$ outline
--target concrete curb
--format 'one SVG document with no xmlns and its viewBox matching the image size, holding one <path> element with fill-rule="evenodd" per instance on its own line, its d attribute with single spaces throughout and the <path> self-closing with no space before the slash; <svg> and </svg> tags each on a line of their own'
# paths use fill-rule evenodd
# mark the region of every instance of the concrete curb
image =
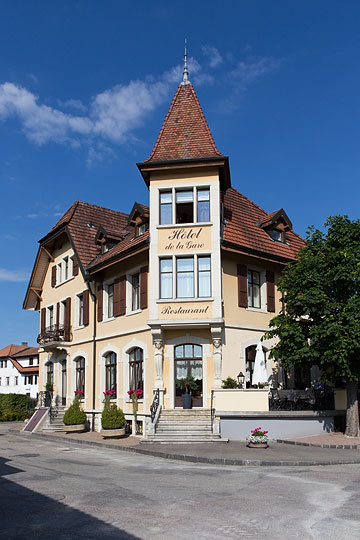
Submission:
<svg viewBox="0 0 360 540">
<path fill-rule="evenodd" d="M 298 441 L 275 439 L 274 442 L 279 443 L 293 445 L 298 446 L 313 447 L 329 449 L 341 449 L 345 450 L 352 449 L 350 450 L 356 449 L 360 449 L 360 445 L 356 444 L 357 445 L 345 445 L 337 444 L 339 445 L 321 444 L 311 443 Z"/>
<path fill-rule="evenodd" d="M 257 460 L 241 459 L 219 458 L 212 458 L 187 454 L 179 454 L 135 447 L 122 447 L 113 445 L 108 443 L 70 439 L 57 435 L 50 436 L 45 434 L 20 432 L 16 430 L 9 429 L 9 432 L 16 433 L 26 437 L 30 436 L 35 438 L 59 441 L 63 443 L 93 447 L 108 448 L 125 452 L 145 455 L 172 460 L 176 460 L 193 463 L 197 463 L 217 465 L 244 466 L 308 466 L 354 464 L 360 464 L 360 459 L 345 459 L 340 461 L 328 460 Z"/>
</svg>

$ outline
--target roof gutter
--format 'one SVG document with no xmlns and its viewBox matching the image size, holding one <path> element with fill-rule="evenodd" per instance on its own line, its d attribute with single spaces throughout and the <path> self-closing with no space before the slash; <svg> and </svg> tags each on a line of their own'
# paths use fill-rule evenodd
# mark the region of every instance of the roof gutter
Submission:
<svg viewBox="0 0 360 540">
<path fill-rule="evenodd" d="M 221 247 L 226 250 L 244 254 L 260 258 L 283 264 L 286 264 L 295 260 L 294 258 L 283 257 L 252 249 L 244 246 L 240 246 L 234 243 L 228 241 L 222 240 Z"/>
</svg>

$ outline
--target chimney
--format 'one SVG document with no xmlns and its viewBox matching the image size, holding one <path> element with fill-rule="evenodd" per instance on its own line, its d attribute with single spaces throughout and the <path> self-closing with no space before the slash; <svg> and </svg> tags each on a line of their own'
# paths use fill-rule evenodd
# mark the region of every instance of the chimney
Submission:
<svg viewBox="0 0 360 540">
<path fill-rule="evenodd" d="M 28 346 L 28 342 L 21 342 L 21 345 L 24 346 Z"/>
</svg>

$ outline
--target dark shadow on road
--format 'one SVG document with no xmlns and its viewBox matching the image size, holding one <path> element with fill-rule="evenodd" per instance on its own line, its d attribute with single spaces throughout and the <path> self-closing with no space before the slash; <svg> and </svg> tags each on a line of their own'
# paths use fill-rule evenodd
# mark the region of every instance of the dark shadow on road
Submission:
<svg viewBox="0 0 360 540">
<path fill-rule="evenodd" d="M 139 538 L 83 512 L 74 509 L 56 500 L 56 485 L 54 485 L 54 498 L 40 494 L 16 483 L 4 477 L 23 471 L 8 464 L 9 461 L 0 456 L 0 539 L 22 540 L 26 539 L 33 540 L 113 540 L 140 540 Z M 116 515 L 113 520 L 121 522 L 121 515 Z M 99 504 L 106 504 L 106 501 L 99 501 Z"/>
</svg>

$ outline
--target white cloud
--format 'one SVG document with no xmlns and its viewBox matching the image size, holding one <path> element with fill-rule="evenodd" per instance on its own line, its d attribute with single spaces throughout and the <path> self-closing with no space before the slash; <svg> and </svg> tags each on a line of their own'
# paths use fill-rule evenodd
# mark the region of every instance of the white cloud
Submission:
<svg viewBox="0 0 360 540">
<path fill-rule="evenodd" d="M 222 56 L 216 47 L 209 45 L 205 45 L 203 46 L 202 47 L 202 51 L 204 55 L 208 60 L 208 62 L 211 68 L 215 68 L 223 62 L 223 60 Z"/>
<path fill-rule="evenodd" d="M 87 107 L 83 104 L 81 100 L 75 99 L 68 99 L 67 101 L 63 102 L 60 100 L 58 100 L 59 105 L 65 108 L 78 110 L 82 112 L 86 112 L 87 111 Z"/>
<path fill-rule="evenodd" d="M 29 277 L 29 273 L 25 271 L 21 270 L 8 270 L 1 268 L 0 269 L 0 282 L 24 282 L 28 281 Z"/>
<path fill-rule="evenodd" d="M 256 80 L 273 71 L 279 68 L 283 60 L 272 57 L 262 57 L 264 58 L 250 60 L 246 61 L 242 61 L 238 62 L 236 68 L 230 72 L 230 76 L 238 82 L 245 88 Z"/>
</svg>

